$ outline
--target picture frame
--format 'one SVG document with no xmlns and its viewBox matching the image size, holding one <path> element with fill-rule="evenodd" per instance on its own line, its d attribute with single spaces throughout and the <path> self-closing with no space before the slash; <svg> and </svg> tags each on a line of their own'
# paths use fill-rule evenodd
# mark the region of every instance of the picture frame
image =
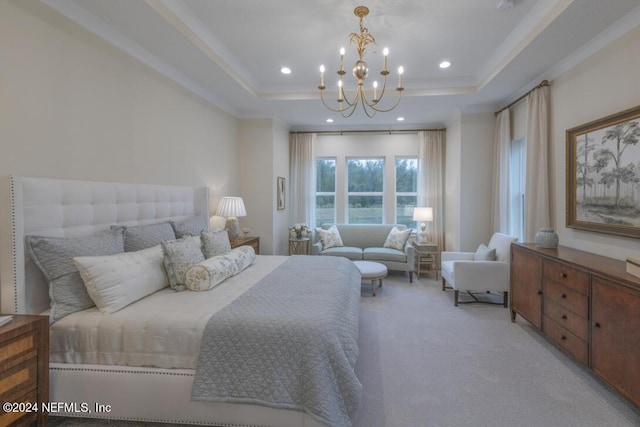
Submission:
<svg viewBox="0 0 640 427">
<path fill-rule="evenodd" d="M 286 196 L 286 181 L 284 177 L 277 177 L 277 183 L 276 187 L 277 195 L 277 210 L 285 210 L 286 199 L 285 194 Z"/>
<path fill-rule="evenodd" d="M 570 228 L 636 238 L 640 238 L 640 106 L 639 106 L 566 130 L 566 226 Z"/>
</svg>

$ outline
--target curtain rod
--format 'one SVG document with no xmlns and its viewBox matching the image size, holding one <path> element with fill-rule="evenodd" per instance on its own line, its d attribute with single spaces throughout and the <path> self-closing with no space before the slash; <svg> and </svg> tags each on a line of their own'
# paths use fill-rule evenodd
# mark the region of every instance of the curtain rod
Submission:
<svg viewBox="0 0 640 427">
<path fill-rule="evenodd" d="M 416 133 L 422 131 L 446 131 L 446 128 L 442 128 L 438 129 L 412 129 L 390 130 L 355 130 L 333 131 L 292 131 L 288 132 L 292 135 L 294 134 L 305 133 L 311 133 L 328 135 L 338 135 L 364 133 L 381 133 L 389 134 Z"/>
<path fill-rule="evenodd" d="M 532 92 L 537 89 L 547 86 L 549 86 L 549 84 L 548 80 L 543 80 L 542 82 L 521 96 L 517 99 L 506 106 L 495 112 L 496 116 L 503 111 L 511 107 L 519 102 L 525 98 Z"/>
</svg>

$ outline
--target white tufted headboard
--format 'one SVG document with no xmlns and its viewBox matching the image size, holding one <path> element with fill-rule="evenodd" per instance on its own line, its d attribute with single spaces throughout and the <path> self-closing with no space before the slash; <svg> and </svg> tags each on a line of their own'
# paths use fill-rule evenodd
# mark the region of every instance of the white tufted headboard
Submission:
<svg viewBox="0 0 640 427">
<path fill-rule="evenodd" d="M 4 313 L 22 313 L 37 314 L 49 308 L 48 286 L 44 277 L 27 255 L 25 249 L 25 235 L 35 235 L 57 237 L 77 237 L 108 229 L 112 224 L 133 225 L 183 219 L 195 213 L 202 213 L 208 224 L 209 212 L 209 188 L 80 181 L 45 179 L 8 176 L 11 233 L 8 237 L 10 248 L 4 243 L 2 250 L 0 311 Z"/>
</svg>

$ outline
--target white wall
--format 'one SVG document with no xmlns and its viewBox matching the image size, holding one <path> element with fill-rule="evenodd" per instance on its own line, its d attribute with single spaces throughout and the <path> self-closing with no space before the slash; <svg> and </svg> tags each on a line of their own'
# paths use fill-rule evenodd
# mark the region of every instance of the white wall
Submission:
<svg viewBox="0 0 640 427">
<path fill-rule="evenodd" d="M 336 157 L 336 186 L 342 185 L 345 190 L 337 192 L 336 203 L 336 223 L 346 223 L 347 205 L 344 195 L 346 191 L 346 160 L 350 157 L 385 157 L 384 186 L 384 223 L 395 223 L 395 202 L 389 203 L 388 199 L 395 189 L 395 157 L 418 156 L 418 134 L 381 134 L 377 133 L 365 134 L 347 134 L 342 135 L 318 134 L 315 152 L 316 157 Z"/>
<path fill-rule="evenodd" d="M 288 229 L 290 225 L 289 215 L 291 211 L 292 201 L 290 192 L 289 161 L 289 132 L 287 127 L 280 122 L 274 121 L 273 130 L 273 175 L 271 180 L 272 184 L 272 197 L 275 215 L 272 228 L 274 237 L 273 240 L 273 254 L 288 255 Z M 276 187 L 276 180 L 278 176 L 286 178 L 286 189 L 285 210 L 277 210 L 276 203 L 277 196 Z"/>
<path fill-rule="evenodd" d="M 493 139 L 495 127 L 495 117 L 493 113 L 462 115 L 462 132 L 460 190 L 461 205 L 460 216 L 460 251 L 475 251 L 480 243 L 488 243 L 493 231 L 491 221 L 491 194 L 493 162 Z"/>
<path fill-rule="evenodd" d="M 640 105 L 640 26 L 551 82 L 551 180 L 552 184 L 551 195 L 553 200 L 552 219 L 559 235 L 561 245 L 573 247 L 619 259 L 624 259 L 630 255 L 638 255 L 640 251 L 640 240 L 565 228 L 565 163 L 565 134 L 566 130 L 629 108 Z"/>
</svg>

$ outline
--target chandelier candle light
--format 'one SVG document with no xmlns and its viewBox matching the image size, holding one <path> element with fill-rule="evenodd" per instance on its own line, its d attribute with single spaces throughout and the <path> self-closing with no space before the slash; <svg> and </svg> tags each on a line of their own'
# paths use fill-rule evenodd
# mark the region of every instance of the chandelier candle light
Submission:
<svg viewBox="0 0 640 427">
<path fill-rule="evenodd" d="M 324 75 L 325 69 L 324 65 L 320 65 L 320 92 L 322 102 L 329 110 L 340 113 L 346 118 L 352 115 L 360 102 L 364 111 L 368 117 L 373 117 L 376 112 L 387 112 L 393 110 L 399 103 L 404 89 L 402 84 L 403 66 L 398 67 L 398 74 L 397 99 L 394 105 L 385 109 L 378 105 L 384 95 L 386 87 L 386 80 L 389 73 L 387 69 L 387 59 L 389 51 L 385 46 L 383 53 L 383 67 L 380 73 L 382 77 L 382 88 L 378 94 L 378 82 L 374 81 L 372 85 L 372 100 L 367 100 L 367 94 L 364 88 L 364 82 L 368 75 L 369 69 L 363 58 L 366 53 L 366 46 L 370 44 L 376 45 L 374 37 L 363 24 L 363 18 L 368 15 L 369 9 L 364 6 L 359 6 L 354 9 L 354 13 L 360 20 L 360 33 L 350 33 L 350 42 L 356 44 L 359 59 L 355 62 L 352 71 L 353 76 L 358 80 L 358 84 L 355 95 L 352 100 L 347 99 L 344 89 L 343 77 L 346 73 L 344 69 L 344 63 L 345 47 L 340 48 L 340 69 L 336 72 L 339 76 L 338 89 L 337 108 L 332 108 L 325 102 L 324 95 L 325 86 L 324 81 Z"/>
</svg>

